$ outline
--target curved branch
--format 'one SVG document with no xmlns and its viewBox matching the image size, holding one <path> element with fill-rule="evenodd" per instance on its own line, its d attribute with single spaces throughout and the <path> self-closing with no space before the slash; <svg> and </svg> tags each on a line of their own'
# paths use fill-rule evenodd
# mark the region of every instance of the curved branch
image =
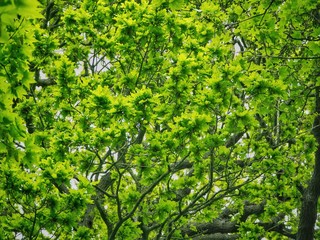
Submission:
<svg viewBox="0 0 320 240">
<path fill-rule="evenodd" d="M 211 240 L 230 239 L 238 239 L 240 235 L 236 234 L 239 230 L 239 224 L 231 220 L 231 216 L 235 214 L 239 213 L 239 210 L 226 208 L 220 215 L 220 216 L 210 222 L 206 223 L 193 223 L 182 229 L 182 235 L 191 237 L 194 240 L 202 240 L 207 239 Z M 277 232 L 289 238 L 294 239 L 296 235 L 286 228 L 284 224 L 281 222 L 285 216 L 284 214 L 280 214 L 275 217 L 269 222 L 266 223 L 260 222 L 256 224 L 260 226 L 269 232 L 272 231 Z M 263 201 L 259 204 L 255 204 L 245 203 L 244 208 L 244 212 L 240 218 L 241 222 L 245 222 L 249 216 L 261 214 L 265 211 L 265 207 L 266 201 Z"/>
</svg>

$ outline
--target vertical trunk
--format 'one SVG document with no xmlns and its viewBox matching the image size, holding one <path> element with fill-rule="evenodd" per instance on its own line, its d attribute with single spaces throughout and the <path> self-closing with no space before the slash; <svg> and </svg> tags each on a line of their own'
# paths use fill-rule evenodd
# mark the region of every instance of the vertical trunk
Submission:
<svg viewBox="0 0 320 240">
<path fill-rule="evenodd" d="M 299 225 L 297 236 L 297 240 L 314 240 L 314 228 L 317 216 L 317 204 L 319 195 L 320 185 L 320 148 L 318 147 L 316 154 L 316 162 L 314 172 L 310 182 L 307 188 L 304 193 Z"/>
<path fill-rule="evenodd" d="M 297 240 L 314 240 L 314 229 L 317 218 L 317 206 L 318 200 L 320 193 L 320 97 L 319 95 L 320 91 L 320 87 L 316 87 L 316 114 L 319 114 L 315 118 L 313 126 L 312 132 L 316 139 L 318 144 L 317 150 L 315 154 L 315 165 L 312 177 L 307 188 L 305 189 L 303 197 L 303 201 L 301 209 L 299 226 L 297 236 Z"/>
</svg>

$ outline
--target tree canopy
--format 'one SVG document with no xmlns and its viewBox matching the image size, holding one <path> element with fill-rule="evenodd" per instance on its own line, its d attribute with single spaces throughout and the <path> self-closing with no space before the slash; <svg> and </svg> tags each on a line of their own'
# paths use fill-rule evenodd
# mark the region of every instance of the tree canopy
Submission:
<svg viewBox="0 0 320 240">
<path fill-rule="evenodd" d="M 188 239 L 199 240 L 238 239 L 290 239 L 309 240 L 320 237 L 318 217 L 320 187 L 320 3 L 316 0 L 218 0 L 125 0 L 67 0 L 5 0 L 0 3 L 0 176 L 0 239 Z"/>
</svg>

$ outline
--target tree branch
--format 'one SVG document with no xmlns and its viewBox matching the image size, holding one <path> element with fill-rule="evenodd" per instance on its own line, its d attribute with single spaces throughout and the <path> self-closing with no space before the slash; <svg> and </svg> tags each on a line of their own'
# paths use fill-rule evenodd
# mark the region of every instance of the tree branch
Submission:
<svg viewBox="0 0 320 240">
<path fill-rule="evenodd" d="M 215 234 L 211 234 L 200 236 L 198 236 L 191 239 L 196 240 L 234 240 L 239 239 L 240 236 L 236 234 L 231 234 L 233 235 L 228 234 L 216 233 Z"/>
<path fill-rule="evenodd" d="M 239 235 L 235 234 L 239 231 L 239 225 L 231 220 L 231 216 L 240 212 L 236 209 L 232 209 L 226 208 L 220 215 L 220 216 L 208 223 L 193 223 L 182 229 L 182 234 L 190 237 L 194 240 L 202 240 L 209 239 L 213 240 L 226 239 L 238 239 Z M 284 217 L 284 214 L 280 214 L 273 218 L 271 222 L 263 223 L 261 222 L 256 224 L 262 227 L 267 231 L 274 231 L 279 233 L 290 238 L 295 238 L 296 235 L 289 230 L 285 228 L 285 225 L 281 222 Z M 265 211 L 265 207 L 266 201 L 263 201 L 259 204 L 245 203 L 244 207 L 244 211 L 240 219 L 241 222 L 245 222 L 249 216 L 261 214 Z"/>
</svg>

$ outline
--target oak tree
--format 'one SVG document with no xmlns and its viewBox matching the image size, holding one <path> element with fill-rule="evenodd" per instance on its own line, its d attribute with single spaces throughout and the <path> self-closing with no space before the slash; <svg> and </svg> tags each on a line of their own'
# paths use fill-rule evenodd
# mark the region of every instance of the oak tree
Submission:
<svg viewBox="0 0 320 240">
<path fill-rule="evenodd" d="M 320 238 L 317 218 L 320 177 L 320 67 L 320 3 L 313 0 L 219 0 L 125 0 L 110 1 L 106 0 L 39 0 L 15 0 L 0 2 L 0 157 L 0 215 L 0 239 L 210 239 L 307 239 Z"/>
</svg>

